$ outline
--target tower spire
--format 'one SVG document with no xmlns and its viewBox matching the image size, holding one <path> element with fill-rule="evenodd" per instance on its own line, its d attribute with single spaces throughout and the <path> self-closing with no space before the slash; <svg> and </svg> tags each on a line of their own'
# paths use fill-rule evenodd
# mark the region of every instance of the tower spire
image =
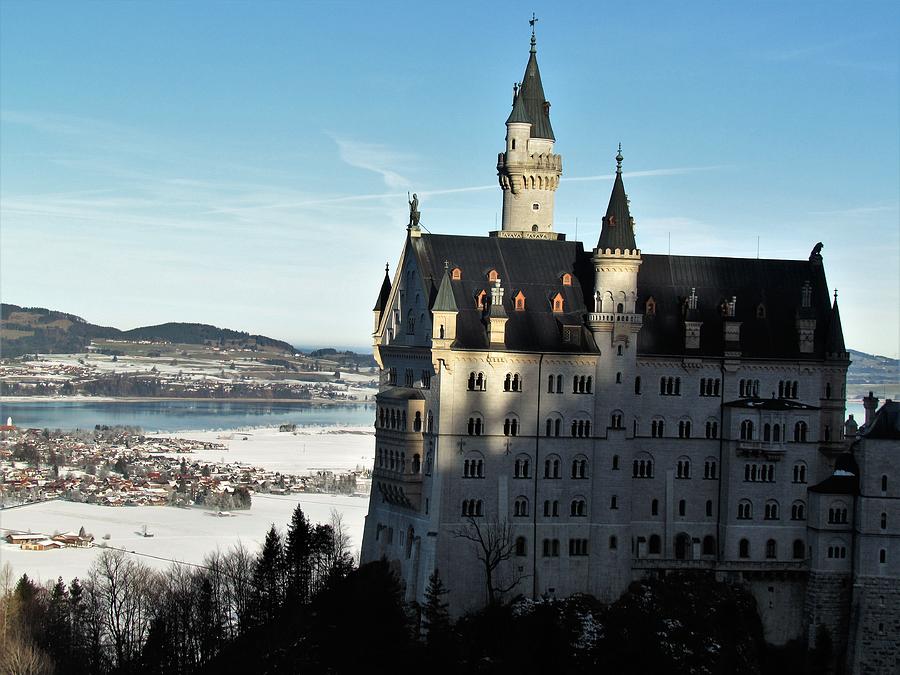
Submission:
<svg viewBox="0 0 900 675">
<path fill-rule="evenodd" d="M 629 250 L 633 251 L 637 248 L 634 235 L 633 220 L 630 214 L 629 202 L 625 190 L 622 175 L 622 162 L 621 143 L 615 158 L 617 165 L 614 183 L 606 214 L 602 221 L 602 227 L 598 243 L 598 247 L 601 251 L 618 249 L 622 251 Z"/>
<path fill-rule="evenodd" d="M 536 44 L 535 25 L 539 20 L 533 11 L 532 17 L 529 21 L 532 30 L 531 37 L 531 45 L 530 54 L 536 54 Z"/>
</svg>

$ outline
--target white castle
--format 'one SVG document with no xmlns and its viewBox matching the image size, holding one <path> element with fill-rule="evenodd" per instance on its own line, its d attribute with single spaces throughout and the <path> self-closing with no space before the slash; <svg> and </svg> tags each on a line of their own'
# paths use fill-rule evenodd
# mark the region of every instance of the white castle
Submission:
<svg viewBox="0 0 900 675">
<path fill-rule="evenodd" d="M 837 299 L 829 294 L 819 245 L 802 261 L 646 254 L 637 247 L 619 152 L 613 189 L 595 248 L 588 250 L 553 229 L 554 196 L 562 173 L 532 36 L 529 60 L 506 124 L 506 145 L 497 165 L 503 200 L 502 229 L 483 237 L 424 234 L 413 217 L 393 279 L 386 274 L 374 313 L 374 353 L 383 374 L 377 403 L 375 467 L 362 550 L 362 562 L 387 558 L 405 586 L 406 599 L 422 602 L 430 574 L 439 569 L 454 616 L 483 606 L 493 597 L 560 597 L 583 592 L 612 603 L 634 579 L 685 569 L 746 586 L 756 598 L 768 641 L 779 645 L 796 638 L 812 640 L 823 625 L 829 632 L 839 659 L 865 672 L 895 672 L 900 654 L 900 405 L 889 402 L 876 413 L 877 398 L 868 397 L 863 430 L 845 416 L 845 384 L 850 355 L 845 348 Z"/>
</svg>

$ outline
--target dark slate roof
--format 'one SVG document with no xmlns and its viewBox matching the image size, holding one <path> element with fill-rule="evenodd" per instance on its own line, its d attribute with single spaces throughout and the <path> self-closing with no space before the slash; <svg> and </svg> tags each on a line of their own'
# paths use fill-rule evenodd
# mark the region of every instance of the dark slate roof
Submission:
<svg viewBox="0 0 900 675">
<path fill-rule="evenodd" d="M 555 140 L 549 116 L 549 105 L 545 97 L 536 57 L 536 50 L 532 47 L 517 100 L 521 99 L 524 105 L 524 111 L 528 122 L 532 123 L 531 138 L 541 138 Z"/>
<path fill-rule="evenodd" d="M 441 311 L 456 312 L 458 308 L 452 288 L 452 282 L 450 278 L 449 270 L 445 268 L 442 279 L 431 311 Z"/>
<path fill-rule="evenodd" d="M 373 311 L 381 312 L 383 313 L 386 307 L 390 295 L 391 287 L 391 283 L 388 272 L 387 265 L 385 271 L 385 276 L 375 305 Z"/>
<path fill-rule="evenodd" d="M 826 353 L 834 356 L 847 358 L 848 356 L 844 341 L 840 316 L 836 296 L 829 319 L 828 335 L 826 341 Z"/>
<path fill-rule="evenodd" d="M 579 242 L 424 234 L 412 242 L 425 283 L 431 285 L 433 298 L 438 294 L 437 284 L 443 271 L 443 261 L 449 260 L 451 268 L 460 267 L 462 279 L 451 281 L 455 301 L 459 309 L 455 347 L 479 349 L 488 347 L 485 312 L 476 308 L 476 297 L 483 289 L 490 298 L 491 285 L 487 276 L 492 269 L 497 271 L 504 289 L 504 308 L 508 317 L 506 328 L 506 347 L 511 350 L 534 351 L 597 351 L 583 328 L 581 345 L 564 343 L 562 339 L 562 325 L 583 326 L 586 309 L 584 291 L 579 279 L 591 278 L 590 261 Z M 558 292 L 563 294 L 565 313 L 552 313 L 551 299 Z M 525 311 L 515 311 L 513 298 L 521 290 L 525 297 Z M 575 271 L 573 286 L 562 286 L 563 273 Z"/>
<path fill-rule="evenodd" d="M 695 288 L 698 298 L 695 320 L 702 322 L 699 350 L 693 355 L 721 357 L 724 353 L 723 318 L 719 305 L 727 298 L 737 296 L 735 320 L 742 322 L 740 350 L 745 358 L 824 359 L 831 312 L 830 298 L 822 264 L 808 261 L 677 256 L 643 254 L 639 272 L 637 311 L 642 313 L 651 295 L 657 303 L 654 316 L 645 315 L 637 346 L 640 355 L 682 356 L 684 352 L 683 302 Z M 507 349 L 527 351 L 593 352 L 597 349 L 584 323 L 593 292 L 594 272 L 590 251 L 584 251 L 582 242 L 425 234 L 411 241 L 433 304 L 436 299 L 446 261 L 461 269 L 462 279 L 450 282 L 459 313 L 455 347 L 479 349 L 488 347 L 483 311 L 476 309 L 476 295 L 483 290 L 490 297 L 489 271 L 496 268 L 504 289 L 504 307 L 509 318 L 507 325 Z M 795 322 L 803 284 L 808 280 L 812 287 L 812 312 L 816 322 L 814 352 L 801 355 Z M 580 344 L 563 341 L 562 326 L 582 326 Z M 564 297 L 565 313 L 553 314 L 551 298 L 559 291 Z M 525 296 L 525 311 L 515 311 L 513 298 L 520 289 Z M 573 274 L 573 286 L 563 286 L 561 279 L 565 272 Z M 766 318 L 757 318 L 757 306 L 763 305 Z"/>
<path fill-rule="evenodd" d="M 750 397 L 752 398 L 739 399 L 723 404 L 728 407 L 761 410 L 776 410 L 780 411 L 793 410 L 818 410 L 819 408 L 793 400 L 781 398 L 772 398 Z"/>
<path fill-rule="evenodd" d="M 505 124 L 516 123 L 531 123 L 525 108 L 525 99 L 518 93 L 517 93 L 514 100 L 512 110 Z"/>
<path fill-rule="evenodd" d="M 900 439 L 900 403 L 895 401 L 887 400 L 881 408 L 876 412 L 874 417 L 862 430 L 861 435 L 867 439 L 881 439 L 896 440 Z"/>
<path fill-rule="evenodd" d="M 633 225 L 622 177 L 621 166 L 618 166 L 606 214 L 603 218 L 601 232 L 597 246 L 602 250 L 634 250 L 636 246 Z"/>
<path fill-rule="evenodd" d="M 642 264 L 639 270 L 637 312 L 643 312 L 648 298 L 653 297 L 656 303 L 655 316 L 645 315 L 638 339 L 638 351 L 642 354 L 679 355 L 684 354 L 683 303 L 694 288 L 698 297 L 696 314 L 693 320 L 702 321 L 699 355 L 721 356 L 724 350 L 723 317 L 720 308 L 722 302 L 733 296 L 737 296 L 735 320 L 742 322 L 740 347 L 743 356 L 753 358 L 804 358 L 823 359 L 831 309 L 830 299 L 823 266 L 819 263 L 807 261 L 642 254 Z M 812 288 L 811 312 L 816 321 L 813 353 L 800 354 L 795 320 L 800 303 L 802 286 L 808 279 Z M 766 318 L 757 318 L 757 309 L 762 304 Z"/>
<path fill-rule="evenodd" d="M 859 488 L 859 481 L 858 476 L 843 470 L 836 470 L 836 472 L 821 482 L 809 488 L 809 491 L 818 493 L 831 494 L 842 494 L 851 495 L 858 494 Z"/>
</svg>

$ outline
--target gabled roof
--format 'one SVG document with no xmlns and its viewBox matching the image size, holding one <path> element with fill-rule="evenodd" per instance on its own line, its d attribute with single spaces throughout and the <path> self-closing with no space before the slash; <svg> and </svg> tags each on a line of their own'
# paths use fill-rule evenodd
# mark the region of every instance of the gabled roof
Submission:
<svg viewBox="0 0 900 675">
<path fill-rule="evenodd" d="M 549 116 L 549 104 L 545 97 L 536 57 L 536 49 L 533 37 L 530 55 L 516 101 L 517 104 L 521 99 L 524 110 L 525 119 L 516 121 L 526 121 L 532 124 L 530 138 L 541 138 L 555 140 Z M 516 112 L 515 103 L 510 118 L 513 114 L 522 115 Z"/>
<path fill-rule="evenodd" d="M 387 305 L 391 289 L 391 283 L 388 272 L 388 267 L 386 264 L 385 269 L 385 276 L 375 305 L 372 311 L 375 311 L 383 313 Z"/>
<path fill-rule="evenodd" d="M 858 493 L 859 489 L 859 481 L 858 476 L 843 470 L 836 470 L 832 475 L 819 483 L 809 488 L 810 492 L 829 494 L 838 494 L 853 495 Z"/>
<path fill-rule="evenodd" d="M 636 247 L 634 232 L 629 206 L 623 183 L 621 163 L 623 159 L 620 148 L 616 157 L 617 163 L 616 174 L 606 214 L 602 221 L 601 231 L 597 247 L 602 250 L 610 249 L 614 251 L 619 248 L 622 252 L 627 249 L 633 251 Z"/>
</svg>

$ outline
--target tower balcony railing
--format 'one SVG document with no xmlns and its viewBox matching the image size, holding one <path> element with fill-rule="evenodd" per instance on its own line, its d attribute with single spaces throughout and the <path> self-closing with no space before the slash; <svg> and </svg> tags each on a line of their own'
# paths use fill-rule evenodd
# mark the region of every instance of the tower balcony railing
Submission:
<svg viewBox="0 0 900 675">
<path fill-rule="evenodd" d="M 599 312 L 588 313 L 588 323 L 624 323 L 638 325 L 642 325 L 643 318 L 643 314 L 629 313 Z"/>
<path fill-rule="evenodd" d="M 808 570 L 808 562 L 804 560 L 787 561 L 783 560 L 717 560 L 710 558 L 690 559 L 654 558 L 642 558 L 634 557 L 632 561 L 632 569 L 659 570 L 710 570 L 736 572 L 802 572 Z"/>
</svg>

